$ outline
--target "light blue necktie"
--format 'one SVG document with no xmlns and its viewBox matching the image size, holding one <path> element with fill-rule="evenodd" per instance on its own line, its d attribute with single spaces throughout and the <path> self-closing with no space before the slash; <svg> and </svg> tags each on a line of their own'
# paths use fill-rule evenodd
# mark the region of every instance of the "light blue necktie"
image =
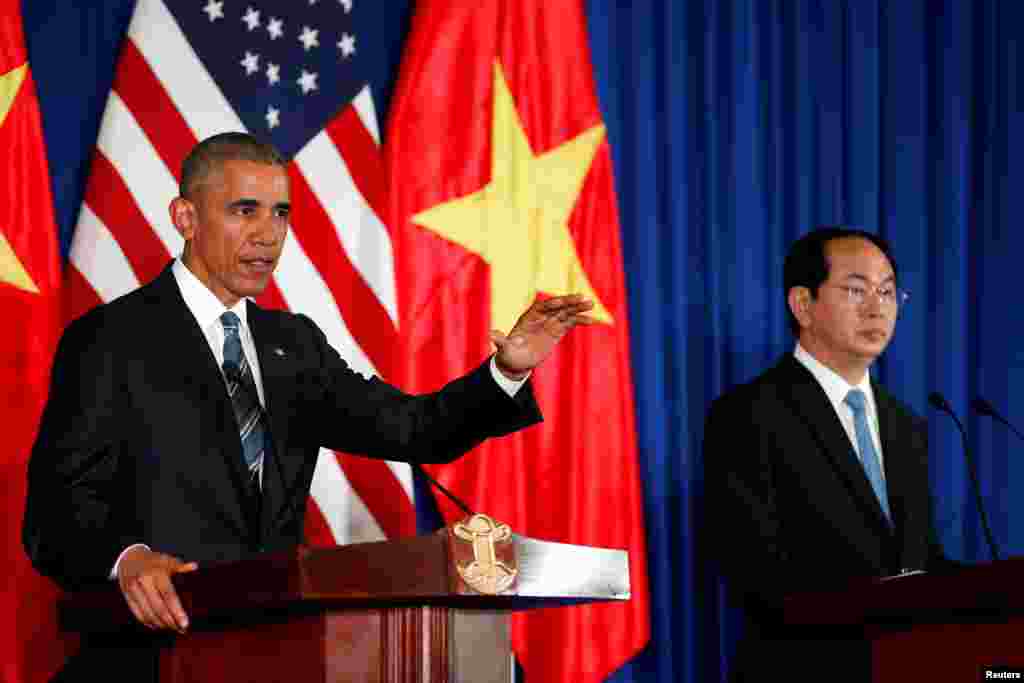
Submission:
<svg viewBox="0 0 1024 683">
<path fill-rule="evenodd" d="M 853 413 L 858 454 L 865 471 L 887 520 L 891 522 L 891 518 L 884 479 L 881 472 L 880 461 L 868 426 L 866 410 L 866 399 L 864 393 L 858 389 L 853 389 L 847 395 L 844 401 L 851 409 Z"/>
<path fill-rule="evenodd" d="M 240 326 L 240 319 L 234 312 L 228 311 L 220 316 L 225 335 L 223 350 L 225 374 L 227 378 L 228 390 L 239 427 L 243 453 L 249 476 L 248 484 L 253 492 L 259 492 L 259 472 L 263 462 L 266 440 L 257 391 L 251 369 L 242 350 L 239 330 Z"/>
</svg>

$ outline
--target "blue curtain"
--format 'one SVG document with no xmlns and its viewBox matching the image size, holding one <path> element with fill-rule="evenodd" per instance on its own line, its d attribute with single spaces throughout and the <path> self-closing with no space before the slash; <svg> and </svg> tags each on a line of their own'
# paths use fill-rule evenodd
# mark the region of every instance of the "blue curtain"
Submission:
<svg viewBox="0 0 1024 683">
<path fill-rule="evenodd" d="M 654 603 L 652 645 L 618 680 L 719 681 L 737 627 L 701 542 L 702 428 L 708 401 L 737 383 L 747 381 L 793 347 L 785 322 L 781 269 L 787 244 L 817 224 L 848 223 L 879 232 L 892 242 L 911 301 L 898 322 L 896 339 L 875 369 L 878 377 L 922 415 L 928 415 L 939 534 L 950 557 L 971 561 L 988 558 L 953 422 L 929 409 L 926 396 L 937 389 L 963 417 L 978 393 L 1024 424 L 1024 317 L 1016 301 L 1024 236 L 1011 219 L 1021 207 L 1019 156 L 1022 120 L 1017 56 L 1024 37 L 1024 7 L 1014 2 L 841 0 L 700 0 L 626 3 L 593 0 L 587 5 L 596 73 L 613 151 L 621 206 Z M 1024 509 L 1011 490 L 1024 484 L 1020 445 L 1000 426 L 973 417 L 966 419 L 995 536 L 1007 554 L 1024 550 L 1024 529 L 1011 523 Z"/>
<path fill-rule="evenodd" d="M 1016 2 L 885 0 L 587 0 L 586 5 L 598 86 L 616 167 L 630 305 L 641 467 L 644 479 L 653 611 L 653 640 L 645 652 L 612 678 L 616 681 L 720 681 L 739 626 L 699 534 L 702 487 L 700 444 L 708 401 L 730 387 L 753 377 L 793 345 L 785 324 L 781 266 L 788 243 L 818 223 L 848 223 L 879 232 L 893 242 L 903 284 L 913 293 L 892 345 L 875 369 L 878 377 L 922 415 L 928 415 L 939 532 L 949 556 L 970 562 L 987 558 L 957 433 L 950 422 L 927 407 L 927 393 L 940 390 L 966 420 L 995 536 L 1006 554 L 1024 553 L 1024 529 L 1012 523 L 1024 506 L 1010 491 L 1024 482 L 1022 445 L 996 424 L 967 414 L 970 398 L 981 394 L 1024 427 L 1024 314 L 1018 300 L 1024 232 L 1013 227 L 1024 178 L 1015 163 L 1024 142 L 1018 54 L 1024 49 L 1024 7 Z M 120 40 L 132 8 L 132 0 L 105 0 L 85 6 L 54 0 L 23 1 L 31 61 L 41 98 L 63 244 L 68 243 Z M 402 36 L 385 41 L 396 64 Z"/>
</svg>

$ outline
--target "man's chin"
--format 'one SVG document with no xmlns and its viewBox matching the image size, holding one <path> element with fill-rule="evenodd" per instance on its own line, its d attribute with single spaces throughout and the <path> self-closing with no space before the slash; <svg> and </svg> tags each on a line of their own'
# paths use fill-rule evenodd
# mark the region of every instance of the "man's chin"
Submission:
<svg viewBox="0 0 1024 683">
<path fill-rule="evenodd" d="M 238 282 L 234 292 L 240 297 L 244 297 L 255 298 L 261 295 L 266 289 L 269 283 L 270 277 L 268 273 L 265 277 L 257 278 L 245 278 L 244 281 Z"/>
<path fill-rule="evenodd" d="M 881 341 L 873 342 L 862 341 L 856 348 L 854 352 L 864 360 L 869 362 L 873 361 L 884 352 L 888 344 L 889 340 L 888 338 Z"/>
</svg>

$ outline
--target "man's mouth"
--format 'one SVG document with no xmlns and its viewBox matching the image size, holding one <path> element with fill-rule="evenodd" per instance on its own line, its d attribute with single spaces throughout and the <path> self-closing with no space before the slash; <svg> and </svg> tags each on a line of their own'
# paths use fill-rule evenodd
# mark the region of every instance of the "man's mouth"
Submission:
<svg viewBox="0 0 1024 683">
<path fill-rule="evenodd" d="M 868 330 L 861 332 L 861 337 L 864 337 L 870 341 L 875 343 L 883 341 L 887 338 L 887 332 L 883 330 Z"/>
<path fill-rule="evenodd" d="M 254 257 L 250 258 L 242 258 L 241 261 L 242 265 L 251 271 L 262 274 L 263 273 L 271 273 L 275 264 L 275 259 L 268 257 Z"/>
</svg>

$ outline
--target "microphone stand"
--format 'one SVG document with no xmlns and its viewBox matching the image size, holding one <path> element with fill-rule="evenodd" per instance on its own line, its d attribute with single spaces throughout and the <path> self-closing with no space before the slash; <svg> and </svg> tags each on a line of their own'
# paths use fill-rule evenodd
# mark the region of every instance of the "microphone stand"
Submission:
<svg viewBox="0 0 1024 683">
<path fill-rule="evenodd" d="M 1004 417 L 996 411 L 993 405 L 978 395 L 972 401 L 971 406 L 975 412 L 981 415 L 990 417 L 1006 426 L 1009 430 L 1022 440 L 1024 440 L 1024 434 L 1020 431 Z"/>
<path fill-rule="evenodd" d="M 468 516 L 473 516 L 475 513 L 459 498 L 426 472 L 419 463 L 411 463 L 411 466 L 433 486 L 454 503 Z"/>
<path fill-rule="evenodd" d="M 969 448 L 966 431 L 962 423 L 944 397 L 937 392 L 931 392 L 928 397 L 929 403 L 937 409 L 949 415 L 954 421 L 960 433 L 962 440 L 962 446 L 969 473 L 976 505 L 978 509 L 983 530 L 993 562 L 999 559 L 999 554 L 988 521 L 982 499 L 975 461 L 972 453 Z"/>
</svg>

